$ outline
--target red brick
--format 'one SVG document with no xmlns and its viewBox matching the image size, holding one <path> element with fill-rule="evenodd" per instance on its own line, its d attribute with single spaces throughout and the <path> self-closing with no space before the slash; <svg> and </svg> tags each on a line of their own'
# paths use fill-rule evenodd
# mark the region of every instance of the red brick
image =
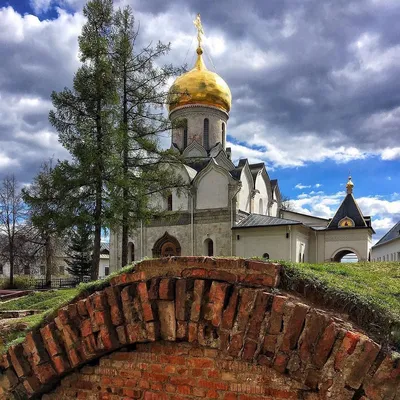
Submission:
<svg viewBox="0 0 400 400">
<path fill-rule="evenodd" d="M 233 326 L 236 314 L 237 306 L 239 298 L 239 289 L 236 287 L 234 287 L 233 291 L 229 299 L 228 304 L 226 308 L 223 312 L 223 315 L 221 324 L 221 328 L 226 329 L 231 329 Z"/>
<path fill-rule="evenodd" d="M 202 303 L 205 287 L 205 281 L 203 280 L 196 280 L 194 283 L 193 300 L 191 308 L 191 315 L 190 317 L 191 321 L 198 322 L 200 318 L 201 309 L 202 307 Z"/>
<path fill-rule="evenodd" d="M 159 287 L 159 298 L 162 300 L 174 300 L 175 288 L 175 280 L 170 278 L 165 278 L 160 280 Z"/>
<path fill-rule="evenodd" d="M 181 321 L 186 320 L 187 296 L 186 289 L 187 291 L 187 283 L 186 279 L 180 279 L 176 281 L 175 292 L 175 297 L 176 315 L 176 319 Z"/>
<path fill-rule="evenodd" d="M 337 337 L 339 331 L 335 323 L 331 322 L 325 329 L 322 335 L 317 342 L 314 354 L 312 358 L 314 363 L 318 368 L 322 368 L 326 362 Z"/>
<path fill-rule="evenodd" d="M 154 320 L 154 316 L 151 303 L 150 303 L 148 295 L 147 287 L 145 282 L 142 282 L 137 285 L 137 289 L 142 308 L 143 315 L 145 322 L 149 322 Z"/>
<path fill-rule="evenodd" d="M 288 311 L 291 313 L 290 318 L 288 324 L 284 328 L 284 333 L 283 340 L 281 346 L 281 350 L 286 352 L 293 349 L 297 346 L 297 342 L 302 331 L 303 326 L 306 315 L 309 309 L 309 307 L 303 304 L 296 304 L 293 306 L 287 304 Z"/>
<path fill-rule="evenodd" d="M 213 326 L 217 327 L 220 325 L 222 317 L 222 312 L 225 300 L 226 292 L 229 286 L 228 284 L 214 281 L 213 280 L 210 290 L 208 298 L 208 302 L 205 308 L 204 318 L 212 322 Z"/>
<path fill-rule="evenodd" d="M 348 357 L 350 355 L 353 353 L 360 339 L 360 334 L 355 332 L 347 331 L 340 347 L 335 357 L 334 365 L 336 370 L 342 370 L 344 363 Z"/>
</svg>

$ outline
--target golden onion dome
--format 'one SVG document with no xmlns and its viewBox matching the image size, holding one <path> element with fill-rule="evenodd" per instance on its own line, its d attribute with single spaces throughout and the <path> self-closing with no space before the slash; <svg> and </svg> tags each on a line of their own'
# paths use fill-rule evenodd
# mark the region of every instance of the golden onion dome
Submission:
<svg viewBox="0 0 400 400">
<path fill-rule="evenodd" d="M 224 111 L 229 112 L 231 107 L 231 93 L 229 88 L 225 81 L 217 74 L 207 69 L 202 58 L 203 51 L 200 45 L 197 49 L 197 60 L 193 69 L 178 77 L 170 88 L 168 99 L 170 112 L 179 107 L 190 105 L 204 105 L 216 107 Z"/>
</svg>

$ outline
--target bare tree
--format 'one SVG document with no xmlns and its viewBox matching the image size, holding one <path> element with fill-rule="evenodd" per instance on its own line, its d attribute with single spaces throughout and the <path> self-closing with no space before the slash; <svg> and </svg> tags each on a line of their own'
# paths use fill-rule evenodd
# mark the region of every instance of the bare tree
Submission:
<svg viewBox="0 0 400 400">
<path fill-rule="evenodd" d="M 281 210 L 288 211 L 294 211 L 294 208 L 290 198 L 287 196 L 282 194 L 281 199 Z"/>
<path fill-rule="evenodd" d="M 16 261 L 21 250 L 21 243 L 22 237 L 26 235 L 26 225 L 27 209 L 23 201 L 20 187 L 14 175 L 9 175 L 4 178 L 0 185 L 0 233 L 3 237 L 6 245 L 3 249 L 2 254 L 4 261 L 8 262 L 10 266 L 10 286 L 14 286 L 14 276 Z"/>
</svg>

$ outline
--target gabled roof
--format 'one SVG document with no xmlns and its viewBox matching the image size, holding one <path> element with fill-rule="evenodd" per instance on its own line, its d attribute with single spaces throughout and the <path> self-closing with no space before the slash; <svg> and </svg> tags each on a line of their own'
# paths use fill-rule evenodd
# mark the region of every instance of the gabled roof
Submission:
<svg viewBox="0 0 400 400">
<path fill-rule="evenodd" d="M 393 240 L 398 239 L 400 238 L 400 221 L 399 221 L 372 247 L 376 247 L 389 242 Z"/>
<path fill-rule="evenodd" d="M 328 229 L 338 229 L 339 222 L 344 218 L 347 217 L 351 218 L 354 222 L 354 227 L 368 227 L 368 226 L 352 194 L 353 193 L 348 193 L 344 199 L 336 213 L 330 222 L 329 221 Z"/>
<path fill-rule="evenodd" d="M 249 164 L 249 167 L 251 171 L 251 173 L 253 177 L 254 183 L 255 183 L 257 175 L 259 172 L 265 165 L 264 163 L 259 163 L 255 164 Z"/>
<path fill-rule="evenodd" d="M 233 229 L 238 228 L 264 227 L 271 226 L 299 225 L 302 225 L 302 223 L 298 221 L 291 220 L 285 219 L 269 216 L 258 214 L 254 214 L 252 213 L 243 219 L 234 226 Z"/>
</svg>

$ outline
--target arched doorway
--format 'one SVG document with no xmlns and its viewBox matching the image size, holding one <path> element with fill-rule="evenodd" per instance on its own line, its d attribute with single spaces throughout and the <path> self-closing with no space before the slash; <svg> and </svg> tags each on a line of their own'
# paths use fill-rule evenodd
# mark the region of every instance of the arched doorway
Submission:
<svg viewBox="0 0 400 400">
<path fill-rule="evenodd" d="M 153 256 L 157 258 L 160 257 L 164 257 L 181 256 L 181 247 L 179 241 L 175 238 L 166 232 L 161 238 L 157 240 L 152 250 Z"/>
<path fill-rule="evenodd" d="M 351 263 L 358 262 L 359 258 L 355 251 L 351 249 L 343 249 L 339 251 L 332 257 L 332 261 L 340 263 Z"/>
</svg>

